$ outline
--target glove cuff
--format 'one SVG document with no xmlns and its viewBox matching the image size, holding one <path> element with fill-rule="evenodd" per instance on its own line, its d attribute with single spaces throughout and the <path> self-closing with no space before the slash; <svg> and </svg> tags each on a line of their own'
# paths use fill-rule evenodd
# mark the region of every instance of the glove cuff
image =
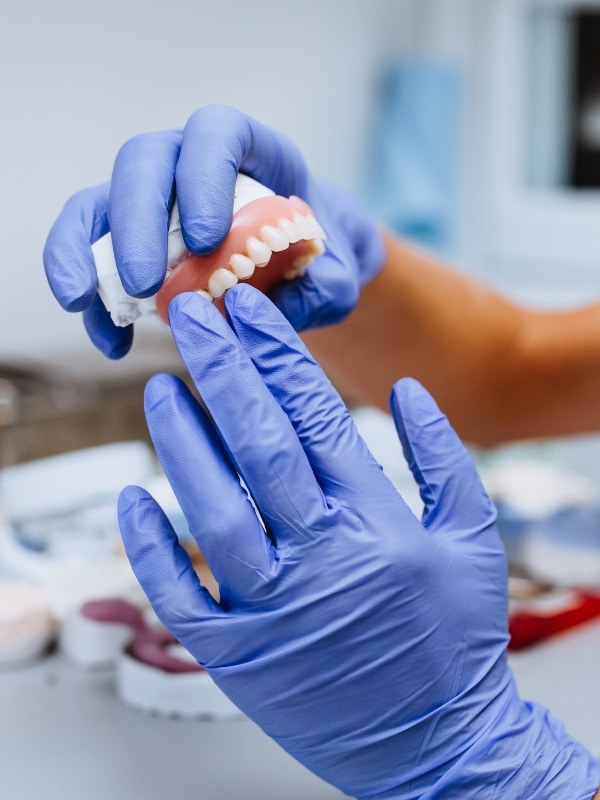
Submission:
<svg viewBox="0 0 600 800">
<path fill-rule="evenodd" d="M 567 733 L 563 724 L 537 703 L 520 701 L 517 697 L 489 730 L 489 735 L 484 737 L 460 759 L 426 796 L 432 798 L 443 797 L 447 800 L 499 796 L 532 800 L 555 800 L 562 797 L 571 800 L 591 800 L 600 786 L 600 765 L 590 752 Z"/>
</svg>

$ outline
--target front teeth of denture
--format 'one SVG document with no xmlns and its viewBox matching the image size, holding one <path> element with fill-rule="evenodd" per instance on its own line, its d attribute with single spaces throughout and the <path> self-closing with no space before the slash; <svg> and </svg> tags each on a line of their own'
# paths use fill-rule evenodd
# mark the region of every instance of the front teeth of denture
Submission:
<svg viewBox="0 0 600 800">
<path fill-rule="evenodd" d="M 278 228 L 289 241 L 291 244 L 296 243 L 302 239 L 302 235 L 300 229 L 290 220 L 286 218 L 281 218 L 278 223 Z"/>
<path fill-rule="evenodd" d="M 314 237 L 314 232 L 308 220 L 308 218 L 297 212 L 294 216 L 293 220 L 300 232 L 303 239 L 307 239 L 308 240 Z"/>
<path fill-rule="evenodd" d="M 198 291 L 206 299 L 219 299 L 240 280 L 248 280 L 253 274 L 256 267 L 264 267 L 269 263 L 272 253 L 286 250 L 291 245 L 303 239 L 310 241 L 308 252 L 297 258 L 284 276 L 288 280 L 302 276 L 307 266 L 315 256 L 322 254 L 325 250 L 322 240 L 326 235 L 313 215 L 304 216 L 296 212 L 293 221 L 286 218 L 279 219 L 277 226 L 265 225 L 260 229 L 260 238 L 251 235 L 246 241 L 246 254 L 235 253 L 230 257 L 229 269 L 219 268 L 208 279 L 208 291 Z"/>
<path fill-rule="evenodd" d="M 316 218 L 312 215 L 307 215 L 306 220 L 310 229 L 312 230 L 313 238 L 318 239 L 325 239 L 326 237 L 325 232 L 318 222 Z"/>
<path fill-rule="evenodd" d="M 249 237 L 246 242 L 246 249 L 249 257 L 250 257 L 257 267 L 263 267 L 267 265 L 271 257 L 272 251 L 270 247 L 266 243 L 255 237 Z"/>
<path fill-rule="evenodd" d="M 263 240 L 273 252 L 281 252 L 289 247 L 290 241 L 281 231 L 274 227 L 269 225 L 266 225 L 261 228 L 260 234 Z"/>
<path fill-rule="evenodd" d="M 197 290 L 197 294 L 198 294 L 202 297 L 212 303 L 215 298 L 207 291 L 203 290 Z"/>
<path fill-rule="evenodd" d="M 219 268 L 212 274 L 208 280 L 208 290 L 212 297 L 217 299 L 223 296 L 226 291 L 238 282 L 238 278 L 231 270 L 224 268 Z"/>
<path fill-rule="evenodd" d="M 240 253 L 236 253 L 231 256 L 229 264 L 230 267 L 239 280 L 249 279 L 254 273 L 256 265 L 252 259 Z"/>
</svg>

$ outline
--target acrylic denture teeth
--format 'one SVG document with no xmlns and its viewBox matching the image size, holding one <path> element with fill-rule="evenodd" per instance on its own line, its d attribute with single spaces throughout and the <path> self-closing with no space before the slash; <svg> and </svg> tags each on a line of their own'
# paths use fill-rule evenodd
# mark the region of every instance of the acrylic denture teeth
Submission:
<svg viewBox="0 0 600 800">
<path fill-rule="evenodd" d="M 279 220 L 276 228 L 272 225 L 264 225 L 260 230 L 259 236 L 250 236 L 246 241 L 246 253 L 234 253 L 230 258 L 228 268 L 218 268 L 208 279 L 208 291 L 201 290 L 197 293 L 209 300 L 221 299 L 226 291 L 240 280 L 247 280 L 252 276 L 256 268 L 263 268 L 268 265 L 273 252 L 282 252 L 292 244 L 304 239 L 311 243 L 309 252 L 297 258 L 290 269 L 284 275 L 285 279 L 290 280 L 302 276 L 313 259 L 325 251 L 323 243 L 325 233 L 313 214 L 305 216 L 297 212 L 293 221 L 284 217 Z"/>
<path fill-rule="evenodd" d="M 281 231 L 274 227 L 269 225 L 266 225 L 261 228 L 260 234 L 262 239 L 273 252 L 280 252 L 286 250 L 290 244 L 289 240 Z"/>
<path fill-rule="evenodd" d="M 251 258 L 240 253 L 232 254 L 229 264 L 230 268 L 239 279 L 242 280 L 250 278 L 254 273 L 256 265 Z"/>
<path fill-rule="evenodd" d="M 196 290 L 196 293 L 202 297 L 212 303 L 215 298 L 210 294 L 210 292 L 203 290 Z"/>
<path fill-rule="evenodd" d="M 302 276 L 306 268 L 315 257 L 325 252 L 323 241 L 327 235 L 313 215 L 304 216 L 297 211 L 293 221 L 284 217 L 278 221 L 277 226 L 265 225 L 260 230 L 260 238 L 253 236 L 248 237 L 246 244 L 247 254 L 235 253 L 230 257 L 229 270 L 240 280 L 246 280 L 254 274 L 254 269 L 267 266 L 273 252 L 281 252 L 287 249 L 290 244 L 294 244 L 303 239 L 311 242 L 309 252 L 296 258 L 292 266 L 284 275 L 285 279 L 290 280 Z M 214 299 L 221 298 L 222 294 L 213 294 Z M 222 284 L 218 283 L 216 287 L 220 292 Z M 212 292 L 209 279 L 209 291 Z"/>
<path fill-rule="evenodd" d="M 298 212 L 297 211 L 294 215 L 293 221 L 298 227 L 301 233 L 303 239 L 308 240 L 314 238 L 314 232 L 311 226 L 307 217 L 303 215 Z"/>
<path fill-rule="evenodd" d="M 208 280 L 208 292 L 216 299 L 222 297 L 226 291 L 238 282 L 238 278 L 231 270 L 224 268 L 220 268 L 211 274 Z"/>
<path fill-rule="evenodd" d="M 302 239 L 302 235 L 300 229 L 292 221 L 285 218 L 281 218 L 278 223 L 278 228 L 291 244 L 296 243 Z"/>
<path fill-rule="evenodd" d="M 272 251 L 270 247 L 263 241 L 251 235 L 246 241 L 246 248 L 248 255 L 254 262 L 257 267 L 265 267 L 268 263 L 271 257 Z"/>
<path fill-rule="evenodd" d="M 313 215 L 309 215 L 305 218 L 313 234 L 312 238 L 318 240 L 324 240 L 326 236 L 325 232 L 317 220 Z"/>
</svg>

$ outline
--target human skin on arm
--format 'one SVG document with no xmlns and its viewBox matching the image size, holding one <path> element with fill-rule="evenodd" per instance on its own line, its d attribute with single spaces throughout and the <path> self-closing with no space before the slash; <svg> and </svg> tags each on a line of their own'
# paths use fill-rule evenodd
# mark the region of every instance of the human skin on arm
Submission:
<svg viewBox="0 0 600 800">
<path fill-rule="evenodd" d="M 354 312 L 340 325 L 304 333 L 305 342 L 342 391 L 355 400 L 387 409 L 388 387 L 403 374 L 415 377 L 432 392 L 462 437 L 475 444 L 490 445 L 515 439 L 579 433 L 600 428 L 600 304 L 559 312 L 533 310 L 515 305 L 491 289 L 387 233 L 385 238 L 387 257 L 382 271 L 364 287 Z"/>
</svg>

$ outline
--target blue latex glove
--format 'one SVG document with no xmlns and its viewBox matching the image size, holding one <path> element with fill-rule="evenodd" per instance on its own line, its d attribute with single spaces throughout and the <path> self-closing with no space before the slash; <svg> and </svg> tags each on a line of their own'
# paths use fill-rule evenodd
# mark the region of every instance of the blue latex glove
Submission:
<svg viewBox="0 0 600 800">
<path fill-rule="evenodd" d="M 505 558 L 495 527 L 495 509 L 484 492 L 471 459 L 427 393 L 410 378 L 399 382 L 392 393 L 392 410 L 403 448 L 426 505 L 422 523 L 413 515 L 366 448 L 340 398 L 288 324 L 263 294 L 239 284 L 225 296 L 231 329 L 212 305 L 195 294 L 183 294 L 170 303 L 172 333 L 215 426 L 180 380 L 162 374 L 149 381 L 145 398 L 147 418 L 156 449 L 195 537 L 220 585 L 220 603 L 203 588 L 161 509 L 143 489 L 128 486 L 120 498 L 120 524 L 130 562 L 159 617 L 237 705 L 300 762 L 348 794 L 362 798 L 564 798 L 589 800 L 600 782 L 600 767 L 542 708 L 519 700 L 507 662 L 507 578 Z M 264 529 L 238 478 L 239 472 L 264 520 Z"/>
<path fill-rule="evenodd" d="M 297 148 L 285 137 L 230 107 L 208 106 L 194 113 L 183 130 L 141 135 L 126 143 L 117 156 L 111 183 L 83 191 L 70 199 L 50 232 L 44 252 L 44 263 L 49 283 L 59 303 L 68 311 L 84 311 L 84 320 L 91 339 L 105 354 L 116 359 L 126 353 L 131 345 L 133 329 L 115 329 L 96 293 L 96 277 L 90 245 L 111 229 L 116 262 L 126 292 L 137 297 L 148 297 L 160 289 L 166 273 L 168 216 L 176 187 L 183 237 L 191 253 L 207 254 L 220 245 L 230 229 L 235 180 L 241 170 L 283 196 L 295 194 L 307 201 L 327 234 L 326 253 L 314 261 L 303 278 L 278 288 L 271 296 L 297 330 L 338 322 L 354 308 L 361 287 L 379 271 L 384 261 L 384 247 L 380 232 L 355 201 L 338 188 L 312 179 Z"/>
</svg>

